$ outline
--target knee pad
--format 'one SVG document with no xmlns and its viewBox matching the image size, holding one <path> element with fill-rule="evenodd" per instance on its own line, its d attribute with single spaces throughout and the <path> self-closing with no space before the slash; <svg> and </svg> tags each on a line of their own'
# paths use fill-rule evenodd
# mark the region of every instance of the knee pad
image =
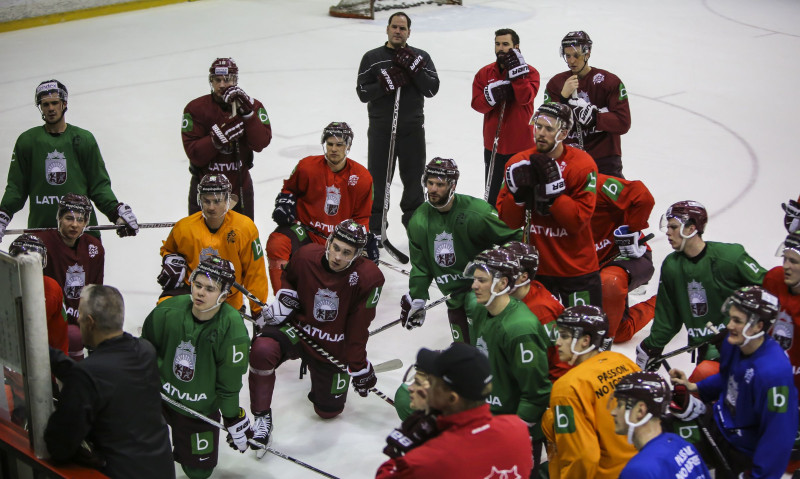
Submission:
<svg viewBox="0 0 800 479">
<path fill-rule="evenodd" d="M 326 411 L 319 406 L 314 403 L 314 411 L 320 418 L 325 419 L 331 419 L 337 416 L 343 412 L 343 408 L 335 411 Z"/>
<path fill-rule="evenodd" d="M 720 363 L 716 361 L 702 360 L 696 367 L 688 379 L 691 382 L 696 383 L 706 378 L 719 373 L 720 367 Z"/>
<path fill-rule="evenodd" d="M 279 363 L 282 355 L 280 344 L 274 339 L 270 337 L 263 337 L 259 336 L 253 341 L 250 351 L 249 360 L 250 370 L 256 374 L 263 375 L 267 375 L 272 374 Z"/>
<path fill-rule="evenodd" d="M 181 465 L 183 472 L 191 479 L 206 479 L 212 475 L 214 469 L 205 469 L 193 468 Z"/>
<path fill-rule="evenodd" d="M 603 302 L 605 307 L 607 301 L 619 301 L 619 298 L 625 298 L 628 293 L 628 287 L 629 277 L 627 272 L 619 266 L 608 266 L 600 271 L 603 294 Z"/>
</svg>

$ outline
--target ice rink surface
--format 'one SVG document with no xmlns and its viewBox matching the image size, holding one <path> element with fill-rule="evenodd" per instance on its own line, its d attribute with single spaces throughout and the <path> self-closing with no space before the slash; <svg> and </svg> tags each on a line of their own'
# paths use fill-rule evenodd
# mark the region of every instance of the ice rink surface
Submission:
<svg viewBox="0 0 800 479">
<path fill-rule="evenodd" d="M 558 53 L 560 40 L 569 30 L 587 30 L 594 42 L 590 65 L 610 70 L 624 81 L 630 96 L 632 127 L 623 138 L 624 176 L 645 181 L 657 200 L 649 226 L 657 238 L 651 242 L 657 266 L 670 249 L 657 224 L 662 213 L 674 201 L 693 199 L 705 204 L 711 216 L 705 239 L 740 243 L 767 269 L 780 264 L 773 252 L 785 236 L 780 203 L 798 196 L 798 163 L 793 149 L 798 103 L 794 90 L 800 67 L 794 56 L 800 46 L 800 4 L 792 0 L 606 1 L 535 1 L 465 0 L 465 6 L 424 6 L 406 10 L 412 19 L 410 45 L 429 51 L 441 78 L 440 93 L 426 102 L 427 157 L 455 158 L 463 171 L 457 192 L 481 197 L 483 190 L 481 115 L 469 108 L 474 72 L 493 61 L 494 30 L 506 26 L 518 31 L 525 60 L 540 71 L 542 83 L 534 105 L 541 104 L 545 83 L 566 68 Z M 384 43 L 388 12 L 377 13 L 375 21 L 332 18 L 326 13 L 333 0 L 204 0 L 0 34 L 0 62 L 7 74 L 0 103 L 0 170 L 4 176 L 17 135 L 42 121 L 32 101 L 37 83 L 55 77 L 70 89 L 68 122 L 91 131 L 97 138 L 119 200 L 129 203 L 141 222 L 175 221 L 185 216 L 189 176 L 180 138 L 180 120 L 185 103 L 208 92 L 207 71 L 213 58 L 232 55 L 240 67 L 239 85 L 265 104 L 273 126 L 273 142 L 255 158 L 256 220 L 263 245 L 274 226 L 270 217 L 279 187 L 301 157 L 320 153 L 320 130 L 331 121 L 347 121 L 356 133 L 350 157 L 366 165 L 367 106 L 360 103 L 355 92 L 357 68 L 363 53 Z M 328 422 L 318 419 L 306 397 L 311 382 L 298 379 L 298 361 L 280 367 L 273 405 L 275 449 L 342 478 L 369 478 L 386 458 L 381 452 L 385 437 L 399 422 L 393 409 L 376 397 L 361 398 L 351 391 L 344 414 Z M 120 288 L 126 299 L 126 330 L 136 333 L 161 291 L 155 280 L 160 268 L 159 248 L 169 231 L 150 229 L 126 240 L 105 233 L 106 283 Z M 367 349 L 373 364 L 398 357 L 410 366 L 419 347 L 444 348 L 450 342 L 445 311 L 442 307 L 430 311 L 425 326 L 410 333 L 398 327 L 371 338 Z M 258 462 L 251 452 L 242 456 L 223 446 L 215 478 L 314 478 L 318 475 L 270 454 Z M 399 317 L 399 298 L 407 289 L 406 277 L 384 267 L 386 283 L 373 328 Z M 401 188 L 398 177 L 392 190 L 389 237 L 401 250 L 408 251 L 398 205 Z M 380 375 L 377 387 L 392 396 L 400 382 L 403 370 Z M 631 355 L 646 331 L 615 349 Z M 27 208 L 15 215 L 10 228 L 25 227 Z M 646 295 L 630 298 L 643 301 L 658 288 L 655 276 Z M 666 349 L 685 345 L 684 331 Z M 240 397 L 246 409 L 249 402 L 246 381 Z M 673 363 L 688 368 L 687 354 Z M 432 299 L 441 296 L 432 286 Z"/>
</svg>

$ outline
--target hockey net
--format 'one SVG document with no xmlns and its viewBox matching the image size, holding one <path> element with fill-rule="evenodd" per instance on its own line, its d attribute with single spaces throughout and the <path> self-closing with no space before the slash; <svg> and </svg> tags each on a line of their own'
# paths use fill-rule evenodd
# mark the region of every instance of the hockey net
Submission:
<svg viewBox="0 0 800 479">
<path fill-rule="evenodd" d="M 347 18 L 374 19 L 374 12 L 381 11 L 397 9 L 405 9 L 428 4 L 447 5 L 461 5 L 463 0 L 361 0 L 341 0 L 338 4 L 330 7 L 329 12 L 331 16 Z"/>
</svg>

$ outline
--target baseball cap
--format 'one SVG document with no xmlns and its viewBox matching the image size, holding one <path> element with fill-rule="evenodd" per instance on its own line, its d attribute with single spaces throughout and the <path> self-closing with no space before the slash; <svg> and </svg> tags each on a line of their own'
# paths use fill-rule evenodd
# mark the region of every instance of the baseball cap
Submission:
<svg viewBox="0 0 800 479">
<path fill-rule="evenodd" d="M 477 348 L 466 343 L 456 342 L 443 351 L 436 351 L 423 348 L 418 352 L 416 363 L 418 368 L 441 379 L 454 391 L 466 399 L 480 400 L 486 397 L 483 393 L 484 389 L 492 380 L 491 370 L 488 358 Z"/>
</svg>

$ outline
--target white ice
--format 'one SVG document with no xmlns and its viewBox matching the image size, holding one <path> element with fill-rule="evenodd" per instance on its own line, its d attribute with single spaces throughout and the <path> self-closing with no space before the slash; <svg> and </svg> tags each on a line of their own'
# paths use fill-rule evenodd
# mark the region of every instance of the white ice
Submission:
<svg viewBox="0 0 800 479">
<path fill-rule="evenodd" d="M 621 76 L 630 94 L 633 127 L 622 139 L 625 177 L 644 180 L 657 200 L 650 222 L 657 265 L 670 250 L 657 226 L 661 214 L 675 200 L 694 199 L 706 204 L 711 216 L 705 239 L 741 243 L 767 269 L 780 264 L 774 253 L 784 234 L 780 203 L 798 196 L 798 171 L 793 148 L 798 106 L 795 84 L 800 68 L 795 57 L 800 41 L 800 4 L 790 0 L 571 1 L 465 0 L 465 6 L 424 6 L 407 10 L 413 22 L 409 43 L 430 52 L 442 80 L 439 94 L 426 102 L 427 157 L 454 157 L 463 171 L 457 191 L 480 197 L 483 191 L 481 116 L 469 107 L 474 72 L 493 60 L 493 31 L 508 26 L 518 31 L 526 60 L 540 71 L 543 83 L 566 68 L 557 51 L 561 37 L 570 30 L 586 30 L 595 42 L 590 63 Z M 0 34 L 0 61 L 6 76 L 0 108 L 0 170 L 5 173 L 17 135 L 42 121 L 32 102 L 37 83 L 55 77 L 70 89 L 68 121 L 95 133 L 119 198 L 131 205 L 141 222 L 175 221 L 185 216 L 189 176 L 179 134 L 182 109 L 189 100 L 208 92 L 207 68 L 217 56 L 234 56 L 240 67 L 240 86 L 265 104 L 273 126 L 273 142 L 255 158 L 256 220 L 263 243 L 274 226 L 269 216 L 281 182 L 301 157 L 320 153 L 320 131 L 330 121 L 347 121 L 356 132 L 350 157 L 366 165 L 367 110 L 354 93 L 357 69 L 362 53 L 383 43 L 388 12 L 380 12 L 375 21 L 332 18 L 326 12 L 334 0 L 205 0 Z M 274 448 L 342 478 L 370 478 L 385 458 L 381 453 L 385 437 L 399 422 L 393 409 L 376 397 L 361 398 L 351 391 L 344 414 L 328 422 L 318 419 L 306 397 L 310 381 L 297 379 L 299 363 L 290 361 L 279 369 L 274 402 Z M 169 231 L 149 229 L 127 240 L 106 233 L 106 283 L 120 287 L 126 299 L 126 329 L 135 333 L 158 298 L 159 246 Z M 372 338 L 367 349 L 374 363 L 398 357 L 410 366 L 419 347 L 442 348 L 449 343 L 445 309 L 434 309 L 423 328 L 409 332 L 398 327 Z M 258 462 L 251 453 L 241 456 L 224 446 L 215 477 L 314 478 L 318 475 L 271 454 Z M 406 277 L 385 268 L 386 284 L 374 327 L 398 317 L 400 296 L 407 290 Z M 395 180 L 389 237 L 401 249 L 408 251 L 398 206 L 401 185 Z M 381 375 L 376 387 L 391 395 L 399 384 L 403 370 Z M 630 355 L 646 331 L 616 349 Z M 15 215 L 10 228 L 24 227 L 28 208 Z M 667 349 L 685 344 L 685 331 Z M 688 354 L 672 362 L 687 369 Z M 656 277 L 648 286 L 648 295 L 656 292 Z M 240 401 L 249 403 L 246 381 Z"/>
</svg>

